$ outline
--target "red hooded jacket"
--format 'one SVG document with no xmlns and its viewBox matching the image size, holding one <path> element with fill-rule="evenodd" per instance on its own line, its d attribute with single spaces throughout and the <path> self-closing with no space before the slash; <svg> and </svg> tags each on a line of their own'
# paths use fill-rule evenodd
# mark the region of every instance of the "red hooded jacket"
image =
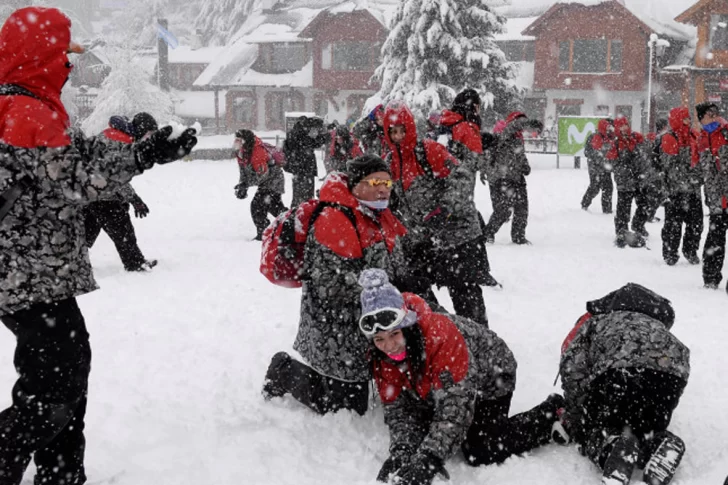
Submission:
<svg viewBox="0 0 728 485">
<path fill-rule="evenodd" d="M 592 147 L 596 150 L 601 150 L 605 144 L 611 142 L 611 135 L 608 131 L 610 123 L 607 119 L 600 119 L 597 125 L 597 131 L 591 140 Z"/>
<path fill-rule="evenodd" d="M 407 232 L 405 228 L 389 209 L 380 212 L 377 222 L 358 209 L 359 203 L 347 186 L 347 181 L 344 175 L 340 173 L 334 173 L 327 178 L 320 190 L 319 201 L 339 204 L 352 209 L 357 221 L 356 231 L 351 224 L 350 220 L 342 211 L 329 207 L 324 209 L 314 223 L 314 235 L 318 242 L 340 256 L 348 258 L 363 258 L 363 249 L 384 241 L 389 251 L 393 251 L 396 242 L 396 238 L 404 236 Z"/>
<path fill-rule="evenodd" d="M 402 180 L 403 190 L 408 190 L 416 178 L 425 175 L 425 172 L 418 162 L 415 153 L 415 149 L 418 141 L 415 122 L 412 114 L 406 106 L 402 104 L 395 106 L 388 106 L 385 112 L 384 123 L 385 138 L 392 151 L 392 158 L 390 166 L 392 177 L 395 182 Z M 450 174 L 450 170 L 445 163 L 449 161 L 455 165 L 460 164 L 447 150 L 444 146 L 433 140 L 423 140 L 425 153 L 433 174 L 436 178 L 447 178 Z M 406 132 L 405 136 L 398 146 L 393 142 L 389 135 L 390 128 L 397 125 L 404 125 Z"/>
<path fill-rule="evenodd" d="M 728 144 L 728 139 L 723 131 L 728 129 L 728 123 L 724 120 L 719 128 L 712 133 L 708 133 L 706 130 L 701 130 L 697 143 L 697 147 L 699 154 L 710 149 L 714 155 L 717 169 L 720 169 L 721 163 L 728 163 L 728 160 L 719 160 L 719 152 L 720 148 Z"/>
<path fill-rule="evenodd" d="M 477 124 L 465 121 L 462 115 L 450 110 L 444 110 L 440 120 L 441 125 L 450 127 L 452 131 L 452 140 L 463 144 L 471 151 L 475 153 L 483 153 L 482 140 L 480 133 L 480 129 Z"/>
<path fill-rule="evenodd" d="M 670 125 L 671 131 L 662 136 L 660 147 L 663 153 L 674 156 L 679 154 L 680 150 L 684 148 L 689 147 L 691 151 L 691 166 L 695 166 L 699 160 L 697 149 L 697 139 L 690 125 L 684 124 L 685 119 L 690 119 L 690 114 L 688 108 L 684 107 L 679 107 L 671 109 L 668 119 Z"/>
<path fill-rule="evenodd" d="M 607 159 L 612 160 L 619 158 L 619 153 L 625 151 L 634 152 L 640 144 L 644 142 L 644 138 L 642 134 L 638 132 L 632 132 L 629 126 L 629 120 L 624 117 L 619 117 L 615 119 L 613 124 L 615 129 L 615 142 L 613 147 L 607 154 Z M 622 133 L 621 128 L 625 126 L 627 127 L 626 133 Z"/>
<path fill-rule="evenodd" d="M 373 364 L 373 374 L 383 403 L 390 403 L 395 401 L 403 389 L 414 389 L 421 399 L 425 400 L 430 392 L 443 387 L 440 376 L 444 371 L 448 371 L 456 383 L 461 381 L 466 377 L 469 367 L 469 358 L 467 345 L 462 335 L 454 323 L 444 314 L 434 313 L 426 302 L 420 297 L 411 293 L 403 293 L 406 307 L 417 313 L 417 324 L 423 336 L 425 357 L 424 374 L 413 382 L 406 373 L 390 360 L 375 360 Z M 410 359 L 413 357 L 408 355 L 407 360 L 411 369 Z"/>
<path fill-rule="evenodd" d="M 265 174 L 268 170 L 269 162 L 271 157 L 260 138 L 256 136 L 255 139 L 255 143 L 250 160 L 244 159 L 240 157 L 240 152 L 237 156 L 238 164 L 242 166 L 251 165 L 254 171 L 259 174 Z"/>
<path fill-rule="evenodd" d="M 58 10 L 54 8 L 28 7 L 16 11 L 8 19 L 0 32 L 0 84 L 16 84 L 32 92 L 38 99 L 20 95 L 0 96 L 0 141 L 13 146 L 27 148 L 43 146 L 48 147 L 59 147 L 69 145 L 71 141 L 66 132 L 69 126 L 69 118 L 61 101 L 61 91 L 70 73 L 72 67 L 68 60 L 67 51 L 70 44 L 70 20 Z"/>
</svg>

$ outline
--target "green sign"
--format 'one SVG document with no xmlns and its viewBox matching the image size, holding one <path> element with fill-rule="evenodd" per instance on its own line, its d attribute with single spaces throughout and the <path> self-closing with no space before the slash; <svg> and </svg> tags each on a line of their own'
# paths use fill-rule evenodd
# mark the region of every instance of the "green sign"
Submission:
<svg viewBox="0 0 728 485">
<path fill-rule="evenodd" d="M 586 140 L 590 134 L 596 132 L 598 121 L 603 118 L 597 117 L 571 117 L 567 116 L 558 118 L 558 154 L 568 156 L 583 156 L 583 152 Z"/>
</svg>

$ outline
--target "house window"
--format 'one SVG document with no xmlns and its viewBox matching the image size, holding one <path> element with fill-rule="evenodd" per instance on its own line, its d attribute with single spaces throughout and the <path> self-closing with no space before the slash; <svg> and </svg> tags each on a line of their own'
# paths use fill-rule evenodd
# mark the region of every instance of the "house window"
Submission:
<svg viewBox="0 0 728 485">
<path fill-rule="evenodd" d="M 285 125 L 285 112 L 304 111 L 304 98 L 302 94 L 298 92 L 271 92 L 266 97 L 266 105 L 267 129 L 283 129 Z"/>
<path fill-rule="evenodd" d="M 590 73 L 620 72 L 622 68 L 622 40 L 593 39 L 578 39 L 559 42 L 559 68 L 561 72 Z"/>
<path fill-rule="evenodd" d="M 711 25 L 710 44 L 712 50 L 728 50 L 728 15 L 711 15 Z"/>
<path fill-rule="evenodd" d="M 617 118 L 622 117 L 627 119 L 631 125 L 632 119 L 632 105 L 617 105 L 615 108 L 615 114 Z"/>
<path fill-rule="evenodd" d="M 622 40 L 612 40 L 610 43 L 610 53 L 609 72 L 622 72 Z"/>
<path fill-rule="evenodd" d="M 597 105 L 594 110 L 594 115 L 599 116 L 608 116 L 609 114 L 609 106 L 607 105 Z"/>
<path fill-rule="evenodd" d="M 556 104 L 556 113 L 557 117 L 568 116 L 581 116 L 581 104 Z"/>
<path fill-rule="evenodd" d="M 325 44 L 322 49 L 321 54 L 322 55 L 321 60 L 321 66 L 323 70 L 330 70 L 332 66 L 332 44 Z"/>
<path fill-rule="evenodd" d="M 333 46 L 333 66 L 335 70 L 344 71 L 369 71 L 372 67 L 372 43 L 368 42 L 336 42 Z"/>
<path fill-rule="evenodd" d="M 270 73 L 288 73 L 297 71 L 303 68 L 308 61 L 307 46 L 301 43 L 276 43 L 271 45 L 270 58 Z"/>
<path fill-rule="evenodd" d="M 232 103 L 232 118 L 235 123 L 237 123 L 249 126 L 254 126 L 256 117 L 255 115 L 256 103 L 255 96 L 251 93 L 247 93 L 245 94 L 240 94 L 233 98 Z"/>
</svg>

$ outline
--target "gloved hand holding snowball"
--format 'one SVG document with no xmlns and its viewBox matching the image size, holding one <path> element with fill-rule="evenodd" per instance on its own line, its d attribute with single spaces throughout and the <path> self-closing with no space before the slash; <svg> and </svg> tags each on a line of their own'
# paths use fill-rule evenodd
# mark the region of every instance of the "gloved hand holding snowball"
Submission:
<svg viewBox="0 0 728 485">
<path fill-rule="evenodd" d="M 151 168 L 155 164 L 164 164 L 178 160 L 189 154 L 191 150 L 197 143 L 197 135 L 201 132 L 201 128 L 200 124 L 196 122 L 192 127 L 187 127 L 178 123 L 170 122 L 169 124 L 154 132 L 146 139 L 135 144 L 135 151 L 138 165 L 144 170 Z"/>
</svg>

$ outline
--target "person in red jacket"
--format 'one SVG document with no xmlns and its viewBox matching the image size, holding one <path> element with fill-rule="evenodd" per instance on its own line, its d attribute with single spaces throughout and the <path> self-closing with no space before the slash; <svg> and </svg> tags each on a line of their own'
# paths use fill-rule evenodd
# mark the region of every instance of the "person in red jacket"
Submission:
<svg viewBox="0 0 728 485">
<path fill-rule="evenodd" d="M 242 129 L 236 132 L 234 145 L 239 168 L 239 181 L 235 188 L 235 194 L 238 199 L 243 199 L 247 197 L 249 187 L 258 186 L 250 206 L 251 216 L 257 231 L 254 240 L 261 241 L 265 230 L 271 224 L 268 218 L 269 214 L 275 217 L 287 210 L 282 200 L 282 195 L 285 191 L 285 180 L 282 167 L 285 163 L 283 153 L 273 146 L 265 143 L 250 130 Z"/>
<path fill-rule="evenodd" d="M 320 190 L 320 202 L 325 205 L 309 228 L 304 257 L 305 276 L 302 289 L 299 327 L 293 347 L 306 362 L 299 362 L 283 351 L 272 356 L 263 391 L 265 398 L 280 397 L 288 394 L 320 415 L 347 408 L 363 415 L 368 407 L 369 383 L 371 374 L 366 357 L 366 340 L 356 327 L 361 312 L 357 300 L 360 290 L 356 279 L 362 270 L 373 267 L 385 270 L 394 280 L 401 281 L 406 275 L 400 240 L 407 232 L 388 207 L 392 184 L 388 167 L 381 158 L 371 155 L 365 155 L 347 163 L 347 173 L 335 172 L 329 175 Z"/>
<path fill-rule="evenodd" d="M 700 259 L 697 254 L 704 225 L 701 193 L 702 175 L 698 161 L 696 146 L 696 137 L 691 127 L 690 113 L 687 107 L 678 107 L 671 110 L 669 114 L 670 131 L 664 134 L 658 140 L 661 170 L 665 175 L 665 192 L 667 199 L 665 206 L 665 221 L 662 232 L 663 258 L 668 265 L 675 265 L 679 259 L 678 251 L 682 239 L 682 252 L 690 264 L 700 264 Z M 683 223 L 685 225 L 684 238 L 682 234 Z"/>
<path fill-rule="evenodd" d="M 509 418 L 510 405 L 516 382 L 516 360 L 505 342 L 492 331 L 464 317 L 434 312 L 422 298 L 410 293 L 402 293 L 390 283 L 385 272 L 369 268 L 361 273 L 358 281 L 362 287 L 359 328 L 369 341 L 374 378 L 383 404 L 385 421 L 390 431 L 390 456 L 381 467 L 377 480 L 385 482 L 394 474 L 393 483 L 404 485 L 429 485 L 438 470 L 444 474 L 444 462 L 461 448 L 469 465 L 476 466 L 503 462 L 510 456 L 523 453 L 549 442 L 554 425 L 558 420 L 558 410 L 564 406 L 563 398 L 556 393 L 531 410 Z"/>
<path fill-rule="evenodd" d="M 587 138 L 584 151 L 587 159 L 590 183 L 581 201 L 581 208 L 587 211 L 593 200 L 601 191 L 602 195 L 601 200 L 602 212 L 605 214 L 612 214 L 612 204 L 613 184 L 611 172 L 611 166 L 606 159 L 605 155 L 611 146 L 611 141 L 613 138 L 614 127 L 611 119 L 600 119 L 597 125 L 597 131 Z"/>
<path fill-rule="evenodd" d="M 452 107 L 443 111 L 439 121 L 441 129 L 451 131 L 451 137 L 448 147 L 449 151 L 459 160 L 462 166 L 467 167 L 466 173 L 472 178 L 471 192 L 467 194 L 467 198 L 474 199 L 474 191 L 475 185 L 474 180 L 476 172 L 483 170 L 484 158 L 484 151 L 481 133 L 481 97 L 474 89 L 466 89 L 455 97 Z M 485 229 L 486 225 L 482 214 L 478 210 L 478 217 L 481 230 L 483 244 L 476 245 L 476 250 L 485 253 L 477 257 L 484 261 L 485 266 L 484 285 L 489 286 L 501 286 L 490 273 L 490 267 L 485 240 Z"/>
<path fill-rule="evenodd" d="M 157 260 L 147 260 L 138 246 L 135 231 L 129 213 L 129 205 L 133 206 L 136 217 L 146 217 L 149 212 L 149 208 L 137 194 L 129 182 L 117 192 L 117 197 L 88 204 L 84 209 L 84 220 L 86 243 L 89 248 L 93 246 L 101 230 L 105 231 L 114 244 L 126 271 L 149 271 L 157 264 Z M 109 123 L 109 127 L 102 132 L 102 136 L 108 140 L 129 144 L 155 131 L 158 127 L 155 119 L 147 113 L 139 113 L 130 122 L 126 117 L 118 116 L 111 116 Z"/>
<path fill-rule="evenodd" d="M 643 153 L 644 145 L 644 138 L 642 134 L 631 130 L 628 119 L 624 117 L 617 117 L 614 122 L 615 132 L 615 139 L 606 155 L 607 160 L 612 166 L 617 192 L 617 202 L 614 221 L 616 237 L 615 242 L 616 247 L 623 248 L 627 245 L 641 247 L 645 245 L 644 239 L 648 236 L 645 225 L 649 217 L 650 202 L 646 189 L 647 174 L 649 173 L 649 162 Z M 632 204 L 634 200 L 637 207 L 632 218 Z M 633 233 L 629 233 L 630 219 Z"/>
<path fill-rule="evenodd" d="M 187 130 L 179 137 L 170 140 L 172 126 L 154 132 L 147 140 L 131 145 L 88 136 L 70 129 L 69 117 L 61 101 L 61 91 L 72 69 L 68 53 L 83 51 L 71 42 L 71 21 L 56 8 L 26 7 L 13 12 L 0 29 L 0 152 L 2 156 L 0 182 L 0 319 L 16 338 L 14 365 L 19 377 L 12 390 L 12 404 L 0 413 L 0 484 L 19 485 L 32 457 L 36 466 L 35 483 L 46 485 L 81 485 L 86 481 L 84 429 L 91 358 L 89 334 L 76 297 L 97 289 L 84 238 L 82 207 L 90 202 L 111 197 L 134 176 L 156 165 L 170 162 L 185 156 L 196 143 L 195 130 Z"/>
<path fill-rule="evenodd" d="M 714 289 L 718 287 L 723 279 L 722 270 L 725 258 L 726 236 L 728 229 L 728 122 L 719 116 L 720 112 L 717 106 L 711 103 L 701 103 L 696 106 L 697 117 L 702 127 L 697 143 L 697 151 L 704 179 L 706 202 L 710 212 L 710 221 L 708 234 L 704 245 L 703 258 L 703 279 L 705 287 Z"/>
<path fill-rule="evenodd" d="M 428 301 L 435 305 L 436 299 L 430 289 L 433 284 L 448 287 L 456 313 L 470 318 L 487 326 L 488 320 L 481 285 L 486 284 L 488 272 L 482 230 L 472 194 L 475 181 L 473 167 L 468 164 L 462 164 L 442 145 L 432 140 L 418 140 L 414 118 L 407 106 L 398 102 L 392 102 L 386 107 L 384 121 L 385 138 L 391 149 L 389 161 L 397 210 L 409 233 L 405 239 L 405 252 L 410 270 L 417 274 L 420 287 L 411 289 L 414 293 L 427 295 Z"/>
</svg>

